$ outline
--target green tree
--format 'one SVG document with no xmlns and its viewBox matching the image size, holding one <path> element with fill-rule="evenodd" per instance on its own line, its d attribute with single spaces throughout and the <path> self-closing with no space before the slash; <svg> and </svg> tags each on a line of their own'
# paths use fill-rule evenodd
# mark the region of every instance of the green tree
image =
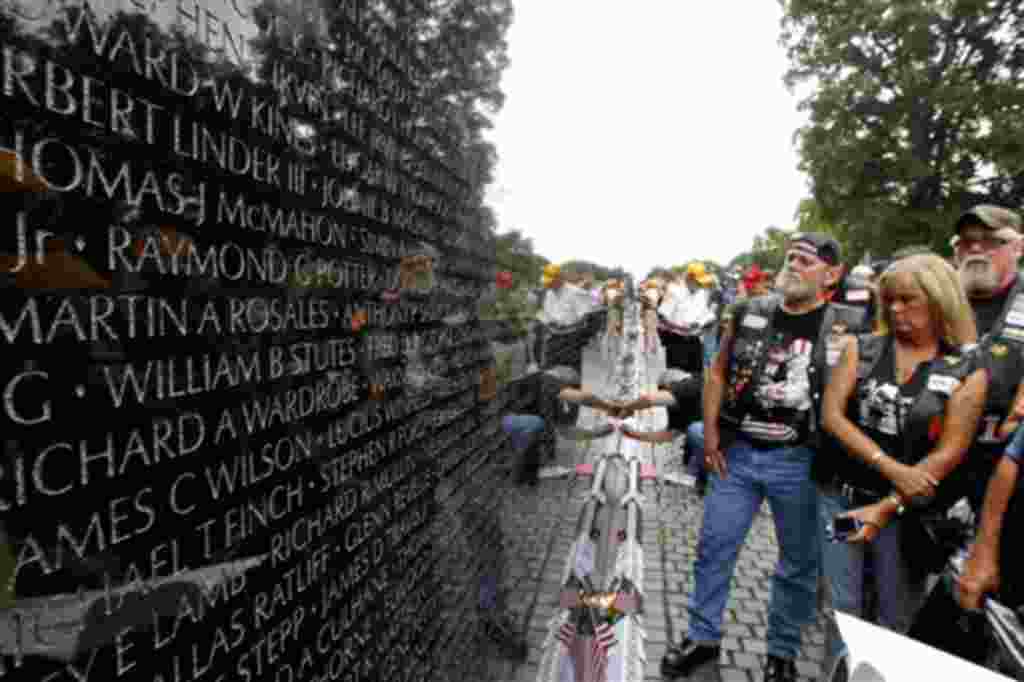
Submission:
<svg viewBox="0 0 1024 682">
<path fill-rule="evenodd" d="M 859 262 L 865 253 L 880 253 L 882 249 L 888 252 L 889 248 L 876 242 L 871 242 L 869 231 L 857 231 L 849 223 L 839 220 L 831 220 L 826 217 L 820 204 L 814 198 L 806 198 L 800 201 L 794 216 L 796 223 L 796 232 L 816 232 L 830 235 L 836 239 L 841 245 L 844 261 L 852 263 Z"/>
<path fill-rule="evenodd" d="M 755 235 L 750 250 L 739 254 L 728 263 L 727 270 L 736 267 L 746 268 L 755 263 L 763 269 L 772 270 L 777 270 L 781 268 L 785 258 L 785 254 L 789 239 L 793 232 L 792 230 L 785 230 L 776 226 L 767 226 L 761 234 Z"/>
<path fill-rule="evenodd" d="M 810 176 L 817 220 L 840 229 L 854 252 L 868 248 L 880 254 L 910 243 L 924 242 L 945 250 L 953 217 L 965 207 L 984 201 L 1016 207 L 1024 198 L 1024 93 L 1019 86 L 1024 66 L 1024 5 L 1015 0 L 780 0 L 784 10 L 781 39 L 791 64 L 784 80 L 790 88 L 802 83 L 813 85 L 813 93 L 800 104 L 811 120 L 795 134 L 801 156 L 800 168 Z"/>
<path fill-rule="evenodd" d="M 538 286 L 540 281 L 544 267 L 549 261 L 545 258 L 535 253 L 532 239 L 524 236 L 518 229 L 499 234 L 495 237 L 496 258 L 499 269 L 511 272 L 517 283 L 525 283 L 529 286 Z"/>
<path fill-rule="evenodd" d="M 562 270 L 567 273 L 590 274 L 594 276 L 595 281 L 605 281 L 609 279 L 621 279 L 625 278 L 629 275 L 621 266 L 611 267 L 603 266 L 586 260 L 574 259 L 561 264 Z"/>
</svg>

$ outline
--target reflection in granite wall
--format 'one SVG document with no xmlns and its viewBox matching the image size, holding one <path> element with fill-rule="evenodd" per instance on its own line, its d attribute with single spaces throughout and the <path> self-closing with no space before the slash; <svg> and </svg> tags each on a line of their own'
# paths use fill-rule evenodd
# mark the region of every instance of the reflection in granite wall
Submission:
<svg viewBox="0 0 1024 682">
<path fill-rule="evenodd" d="M 473 551 L 473 541 L 489 533 L 485 463 L 456 476 L 460 452 L 481 462 L 501 441 L 493 437 L 497 406 L 481 405 L 476 383 L 492 352 L 471 311 L 495 272 L 482 197 L 494 151 L 481 138 L 488 108 L 502 103 L 497 86 L 510 10 L 508 1 L 434 3 L 416 0 L 6 0 L 0 7 L 0 209 L 8 227 L 0 238 L 3 450 L 0 469 L 0 680 L 248 681 L 461 679 L 436 652 L 474 646 L 473 619 L 440 623 L 435 616 L 452 591 L 473 596 L 500 556 Z M 470 556 L 479 564 L 453 574 L 450 563 Z M 453 515 L 452 498 L 476 502 Z"/>
</svg>

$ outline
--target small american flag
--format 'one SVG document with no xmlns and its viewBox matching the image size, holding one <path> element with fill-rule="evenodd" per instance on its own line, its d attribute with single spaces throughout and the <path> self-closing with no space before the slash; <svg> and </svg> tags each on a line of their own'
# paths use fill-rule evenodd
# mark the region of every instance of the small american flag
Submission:
<svg viewBox="0 0 1024 682">
<path fill-rule="evenodd" d="M 556 637 L 564 646 L 571 651 L 573 642 L 575 641 L 576 633 L 575 625 L 570 621 L 568 621 L 560 627 Z"/>
<path fill-rule="evenodd" d="M 581 679 L 580 673 L 584 673 L 582 679 L 592 682 L 601 682 L 605 679 L 608 657 L 608 650 L 616 644 L 614 627 L 605 623 L 598 624 L 595 628 L 595 634 L 590 638 L 589 645 L 585 642 L 578 641 L 576 626 L 570 621 L 565 623 L 560 627 L 556 637 L 566 648 L 573 657 L 575 667 L 577 671 L 577 680 Z"/>
<path fill-rule="evenodd" d="M 605 679 L 608 657 L 608 650 L 616 644 L 614 628 L 606 623 L 601 623 L 596 628 L 591 644 L 592 649 L 591 656 L 592 673 L 591 678 L 594 682 L 598 682 Z"/>
</svg>

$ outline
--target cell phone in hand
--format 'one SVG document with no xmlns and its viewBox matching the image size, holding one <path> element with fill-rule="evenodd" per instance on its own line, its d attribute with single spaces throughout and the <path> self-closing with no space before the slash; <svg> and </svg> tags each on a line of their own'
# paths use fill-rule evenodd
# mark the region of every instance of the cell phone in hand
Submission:
<svg viewBox="0 0 1024 682">
<path fill-rule="evenodd" d="M 844 542 L 857 533 L 862 528 L 863 524 L 860 520 L 850 517 L 837 516 L 830 522 L 826 526 L 826 536 L 829 541 L 834 542 Z"/>
</svg>

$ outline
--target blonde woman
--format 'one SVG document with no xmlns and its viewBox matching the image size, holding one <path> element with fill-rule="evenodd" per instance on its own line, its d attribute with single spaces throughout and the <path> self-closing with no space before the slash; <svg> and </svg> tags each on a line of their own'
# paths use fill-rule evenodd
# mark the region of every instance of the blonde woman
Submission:
<svg viewBox="0 0 1024 682">
<path fill-rule="evenodd" d="M 814 462 L 814 475 L 821 489 L 821 528 L 831 527 L 823 546 L 824 576 L 830 582 L 833 608 L 862 617 L 865 563 L 870 560 L 874 571 L 879 623 L 893 631 L 906 632 L 923 597 L 927 575 L 935 569 L 920 526 L 921 510 L 941 506 L 940 484 L 961 463 L 976 430 L 987 387 L 987 375 L 960 349 L 977 341 L 977 332 L 965 293 L 954 268 L 933 253 L 898 259 L 881 276 L 878 283 L 880 332 L 842 339 L 841 353 L 826 390 L 822 408 L 824 429 L 836 441 L 819 449 Z M 837 637 L 831 641 L 829 654 L 838 658 L 843 651 Z"/>
</svg>

